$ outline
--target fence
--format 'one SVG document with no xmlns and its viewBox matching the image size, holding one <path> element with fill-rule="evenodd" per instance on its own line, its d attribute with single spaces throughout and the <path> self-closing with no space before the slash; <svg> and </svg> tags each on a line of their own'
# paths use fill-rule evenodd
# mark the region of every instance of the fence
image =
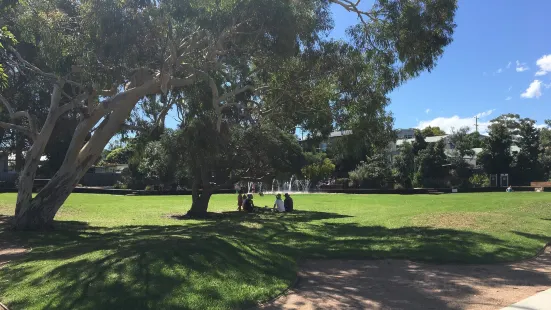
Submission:
<svg viewBox="0 0 551 310">
<path fill-rule="evenodd" d="M 0 172 L 0 187 L 5 188 L 11 188 L 15 187 L 16 182 L 18 177 L 18 174 L 16 173 L 10 173 Z"/>
<path fill-rule="evenodd" d="M 84 186 L 96 187 L 107 186 L 114 186 L 121 178 L 121 174 L 115 173 L 87 173 L 82 178 L 79 183 Z"/>
<path fill-rule="evenodd" d="M 86 186 L 97 187 L 108 186 L 112 186 L 116 184 L 120 179 L 121 175 L 117 173 L 88 173 L 80 180 L 79 184 Z M 5 188 L 15 188 L 18 175 L 17 173 L 8 173 L 2 172 L 0 175 L 0 187 Z"/>
</svg>

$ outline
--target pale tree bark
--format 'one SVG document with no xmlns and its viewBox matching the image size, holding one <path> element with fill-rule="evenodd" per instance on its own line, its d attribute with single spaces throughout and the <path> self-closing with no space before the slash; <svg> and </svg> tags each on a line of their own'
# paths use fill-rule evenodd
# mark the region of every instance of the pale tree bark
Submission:
<svg viewBox="0 0 551 310">
<path fill-rule="evenodd" d="M 103 149 L 124 123 L 139 100 L 146 95 L 158 92 L 160 88 L 159 79 L 154 79 L 142 85 L 118 94 L 111 98 L 108 103 L 98 105 L 87 120 L 80 122 L 74 134 L 68 151 L 61 167 L 47 184 L 36 196 L 32 199 L 32 189 L 39 161 L 55 125 L 55 121 L 46 121 L 44 126 L 27 155 L 25 167 L 21 175 L 14 223 L 15 229 L 22 230 L 45 229 L 52 226 L 54 217 L 81 178 L 99 157 Z M 103 116 L 103 119 L 89 141 L 84 143 L 86 137 L 93 127 Z"/>
<path fill-rule="evenodd" d="M 105 91 L 84 91 L 73 99 L 62 91 L 64 85 L 69 84 L 80 89 L 87 89 L 80 84 L 66 79 L 59 79 L 56 75 L 44 72 L 22 59 L 15 49 L 11 50 L 24 66 L 23 68 L 57 81 L 52 92 L 48 116 L 41 129 L 37 130 L 34 117 L 25 111 L 15 112 L 7 100 L 0 95 L 0 99 L 9 113 L 12 121 L 25 118 L 26 124 L 6 123 L 0 121 L 0 127 L 22 132 L 34 142 L 26 154 L 25 164 L 20 174 L 19 188 L 14 221 L 14 228 L 18 230 L 31 230 L 46 229 L 52 227 L 54 217 L 81 178 L 101 155 L 102 151 L 109 141 L 121 128 L 140 99 L 148 95 L 166 93 L 170 90 L 191 85 L 200 81 L 209 81 L 198 73 L 212 70 L 214 55 L 219 55 L 224 42 L 235 29 L 232 25 L 218 37 L 214 39 L 197 32 L 185 38 L 177 45 L 170 41 L 171 53 L 157 74 L 151 74 L 150 68 L 137 69 L 123 91 L 117 93 L 116 88 Z M 33 186 L 40 159 L 49 140 L 56 123 L 60 116 L 70 111 L 80 114 L 80 121 L 77 126 L 64 160 L 60 168 L 46 185 L 33 199 L 32 194 Z M 194 196 L 194 201 L 205 210 L 212 193 L 208 178 L 201 178 L 208 181 L 201 194 Z M 187 57 L 191 57 L 197 53 L 205 55 L 202 68 L 193 68 L 185 61 Z M 68 102 L 61 104 L 63 97 L 69 98 Z M 105 99 L 100 102 L 100 95 Z M 85 140 L 92 133 L 92 138 Z M 175 77 L 176 74 L 185 78 Z"/>
</svg>

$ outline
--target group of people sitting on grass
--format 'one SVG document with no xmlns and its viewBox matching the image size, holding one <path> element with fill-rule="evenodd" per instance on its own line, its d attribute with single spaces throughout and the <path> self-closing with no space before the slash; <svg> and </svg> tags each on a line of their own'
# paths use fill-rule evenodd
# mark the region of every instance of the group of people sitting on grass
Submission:
<svg viewBox="0 0 551 310">
<path fill-rule="evenodd" d="M 293 200 L 289 194 L 287 193 L 284 194 L 285 200 L 282 200 L 281 194 L 277 194 L 275 202 L 273 208 L 266 206 L 263 208 L 255 207 L 253 199 L 253 194 L 245 194 L 240 190 L 237 197 L 238 211 L 244 211 L 249 213 L 261 211 L 287 212 L 293 212 Z"/>
</svg>

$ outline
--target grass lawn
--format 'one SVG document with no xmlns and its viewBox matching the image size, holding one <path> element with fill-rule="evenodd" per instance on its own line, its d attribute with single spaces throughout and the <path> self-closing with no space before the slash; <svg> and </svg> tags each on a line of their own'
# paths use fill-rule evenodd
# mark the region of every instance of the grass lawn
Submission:
<svg viewBox="0 0 551 310">
<path fill-rule="evenodd" d="M 73 194 L 58 214 L 56 231 L 42 233 L 13 233 L 0 228 L 0 238 L 32 248 L 31 252 L 15 260 L 0 271 L 0 300 L 13 309 L 241 309 L 270 298 L 283 290 L 294 280 L 298 260 L 305 258 L 403 258 L 441 262 L 488 263 L 516 260 L 534 255 L 551 239 L 551 193 L 478 193 L 473 194 L 423 195 L 294 195 L 296 214 L 230 214 L 218 219 L 197 221 L 173 219 L 166 215 L 184 213 L 190 205 L 189 196 L 137 197 Z M 236 211 L 235 195 L 215 195 L 209 211 Z M 12 215 L 14 208 L 15 194 L 0 194 L 0 215 Z M 255 198 L 256 205 L 273 205 L 273 196 Z"/>
</svg>

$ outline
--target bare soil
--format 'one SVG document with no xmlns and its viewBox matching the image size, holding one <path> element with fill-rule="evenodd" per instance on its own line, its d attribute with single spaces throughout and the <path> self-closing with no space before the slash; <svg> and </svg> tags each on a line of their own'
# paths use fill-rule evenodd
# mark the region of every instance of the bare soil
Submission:
<svg viewBox="0 0 551 310">
<path fill-rule="evenodd" d="M 551 248 L 547 247 L 541 255 L 533 259 L 516 263 L 493 265 L 447 265 L 427 264 L 401 260 L 313 260 L 304 262 L 299 273 L 299 284 L 285 295 L 268 304 L 261 306 L 260 309 L 295 309 L 299 310 L 322 309 L 433 309 L 494 310 L 511 305 L 551 287 Z"/>
<path fill-rule="evenodd" d="M 28 251 L 28 249 L 22 247 L 10 240 L 7 240 L 0 238 L 0 269 L 6 264 L 13 259 L 21 255 L 22 255 Z M 4 228 L 8 226 L 9 217 L 4 216 L 0 216 L 0 227 Z"/>
</svg>

